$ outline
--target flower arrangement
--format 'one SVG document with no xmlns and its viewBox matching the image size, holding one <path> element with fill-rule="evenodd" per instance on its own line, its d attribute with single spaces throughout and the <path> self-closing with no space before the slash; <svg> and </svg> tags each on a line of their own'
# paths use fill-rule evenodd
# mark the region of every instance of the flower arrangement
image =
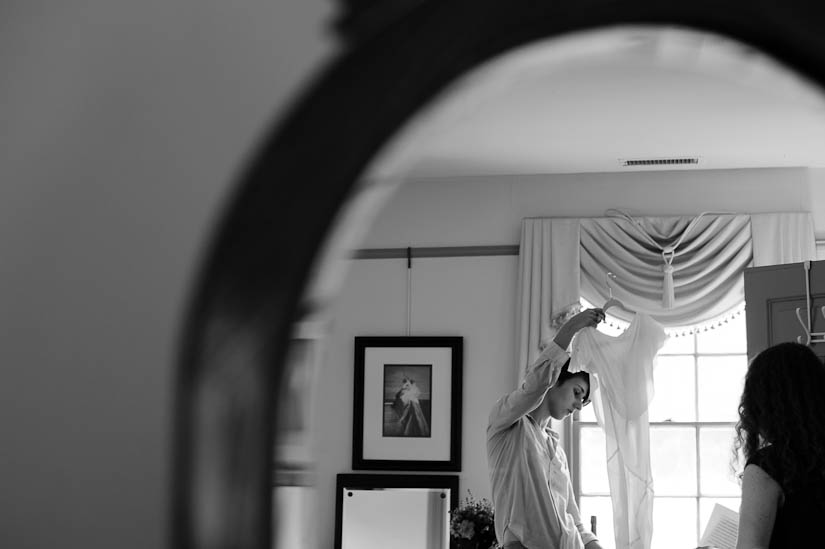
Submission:
<svg viewBox="0 0 825 549">
<path fill-rule="evenodd" d="M 459 549 L 494 549 L 499 547 L 496 537 L 494 526 L 494 512 L 491 502 L 485 498 L 478 500 L 473 499 L 472 493 L 468 490 L 468 496 L 461 501 L 458 507 L 450 511 L 450 531 L 455 547 Z"/>
</svg>

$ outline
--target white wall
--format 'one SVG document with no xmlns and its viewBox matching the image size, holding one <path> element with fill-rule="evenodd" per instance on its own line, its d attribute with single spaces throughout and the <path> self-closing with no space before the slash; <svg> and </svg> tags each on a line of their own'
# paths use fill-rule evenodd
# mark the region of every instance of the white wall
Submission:
<svg viewBox="0 0 825 549">
<path fill-rule="evenodd" d="M 412 303 L 409 336 L 454 335 L 464 337 L 462 471 L 458 473 L 462 498 L 470 488 L 476 496 L 489 496 L 486 465 L 485 430 L 490 404 L 517 381 L 513 361 L 515 329 L 512 320 L 515 316 L 514 296 L 516 289 L 517 261 L 513 256 L 496 257 L 424 258 L 414 259 L 411 273 Z M 352 472 L 352 413 L 354 336 L 407 336 L 407 259 L 353 260 L 347 279 L 332 311 L 331 335 L 325 345 L 325 360 L 318 377 L 315 399 L 318 407 L 313 430 L 318 479 L 316 492 L 318 511 L 312 519 L 314 524 L 321 525 L 317 533 L 318 547 L 332 547 L 335 521 L 335 474 Z"/>
<path fill-rule="evenodd" d="M 708 170 L 656 172 L 602 173 L 420 180 L 405 183 L 378 216 L 362 247 L 379 247 L 489 245 L 518 244 L 521 219 L 526 217 L 559 216 L 581 217 L 602 216 L 607 208 L 621 208 L 638 215 L 690 215 L 705 211 L 731 211 L 739 213 L 752 213 L 786 211 L 812 211 L 816 233 L 825 237 L 825 169 L 799 169 Z"/>
<path fill-rule="evenodd" d="M 168 510 L 173 366 L 182 313 L 198 260 L 233 179 L 262 132 L 332 48 L 322 32 L 333 3 L 321 0 L 268 0 L 252 2 L 85 0 L 64 3 L 10 0 L 0 10 L 0 368 L 0 546 L 17 549 L 54 547 L 147 549 L 164 546 Z"/>
<path fill-rule="evenodd" d="M 641 215 L 694 214 L 706 210 L 746 212 L 813 211 L 817 231 L 825 231 L 825 170 L 776 170 L 684 171 L 626 174 L 597 174 L 414 181 L 403 184 L 381 211 L 360 246 L 368 248 L 518 244 L 521 218 L 532 216 L 600 216 L 609 207 L 620 207 Z M 490 406 L 501 394 L 515 387 L 515 301 L 518 265 L 516 256 L 413 259 L 412 276 L 412 312 L 411 335 L 459 335 L 465 338 L 462 469 L 459 474 L 462 496 L 468 488 L 478 497 L 489 497 L 484 430 Z M 317 523 L 330 526 L 318 532 L 319 547 L 330 546 L 334 532 L 334 490 L 336 473 L 351 472 L 352 428 L 353 337 L 361 335 L 406 335 L 407 285 L 406 259 L 352 260 L 340 294 L 331 310 L 330 334 L 317 387 L 318 420 L 313 427 L 318 460 Z"/>
</svg>

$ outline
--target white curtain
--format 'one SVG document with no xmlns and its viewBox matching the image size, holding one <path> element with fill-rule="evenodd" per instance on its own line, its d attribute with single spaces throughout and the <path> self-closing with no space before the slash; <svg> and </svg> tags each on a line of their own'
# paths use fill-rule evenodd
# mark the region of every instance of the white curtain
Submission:
<svg viewBox="0 0 825 549">
<path fill-rule="evenodd" d="M 566 314 L 577 310 L 580 298 L 579 272 L 579 221 L 575 219 L 528 219 L 523 223 L 519 258 L 519 300 L 517 304 L 517 320 L 516 324 L 518 352 L 517 363 L 519 367 L 517 374 L 519 380 L 525 374 L 528 367 L 537 357 L 543 345 L 551 341 L 558 323 Z"/>
<path fill-rule="evenodd" d="M 813 221 L 809 213 L 769 214 L 751 214 L 751 220 L 753 247 L 753 267 L 792 263 L 810 260 L 816 260 L 816 249 Z"/>
<path fill-rule="evenodd" d="M 649 315 L 667 328 L 712 321 L 744 302 L 744 268 L 816 259 L 813 223 L 809 213 L 739 214 L 706 213 L 698 216 L 635 217 L 613 209 L 603 218 L 532 218 L 523 220 L 520 247 L 520 273 L 517 310 L 517 374 L 520 378 L 545 342 L 549 341 L 557 328 L 577 307 L 580 296 L 597 305 L 603 304 L 611 293 L 630 309 Z M 652 517 L 626 516 L 627 521 L 652 524 Z M 614 307 L 610 313 L 630 321 L 626 312 Z M 629 540 L 616 538 L 616 548 L 629 547 Z M 649 450 L 634 447 L 634 451 L 647 453 L 641 457 L 649 462 Z M 608 290 L 607 272 L 614 274 Z M 622 504 L 614 499 L 614 506 Z"/>
</svg>

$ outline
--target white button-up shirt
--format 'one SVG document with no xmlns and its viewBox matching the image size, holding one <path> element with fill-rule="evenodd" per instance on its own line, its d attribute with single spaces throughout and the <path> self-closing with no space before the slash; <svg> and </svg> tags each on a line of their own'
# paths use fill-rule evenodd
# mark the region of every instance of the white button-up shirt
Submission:
<svg viewBox="0 0 825 549">
<path fill-rule="evenodd" d="M 487 451 L 497 538 L 501 545 L 517 541 L 529 549 L 581 549 L 596 537 L 584 527 L 572 490 L 566 456 L 559 442 L 559 435 L 549 427 L 543 428 L 527 414 L 540 404 L 547 391 L 556 381 L 563 366 L 569 357 L 566 352 L 554 343 L 550 343 L 533 364 L 519 387 L 496 402 L 490 414 L 487 431 Z"/>
</svg>

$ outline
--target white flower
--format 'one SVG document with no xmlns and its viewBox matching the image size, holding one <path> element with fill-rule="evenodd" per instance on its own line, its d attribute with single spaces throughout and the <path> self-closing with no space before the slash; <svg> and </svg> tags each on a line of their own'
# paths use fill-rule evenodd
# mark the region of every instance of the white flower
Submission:
<svg viewBox="0 0 825 549">
<path fill-rule="evenodd" d="M 468 520 L 462 520 L 457 529 L 459 536 L 468 539 L 472 539 L 475 534 L 475 527 L 473 522 Z"/>
</svg>

